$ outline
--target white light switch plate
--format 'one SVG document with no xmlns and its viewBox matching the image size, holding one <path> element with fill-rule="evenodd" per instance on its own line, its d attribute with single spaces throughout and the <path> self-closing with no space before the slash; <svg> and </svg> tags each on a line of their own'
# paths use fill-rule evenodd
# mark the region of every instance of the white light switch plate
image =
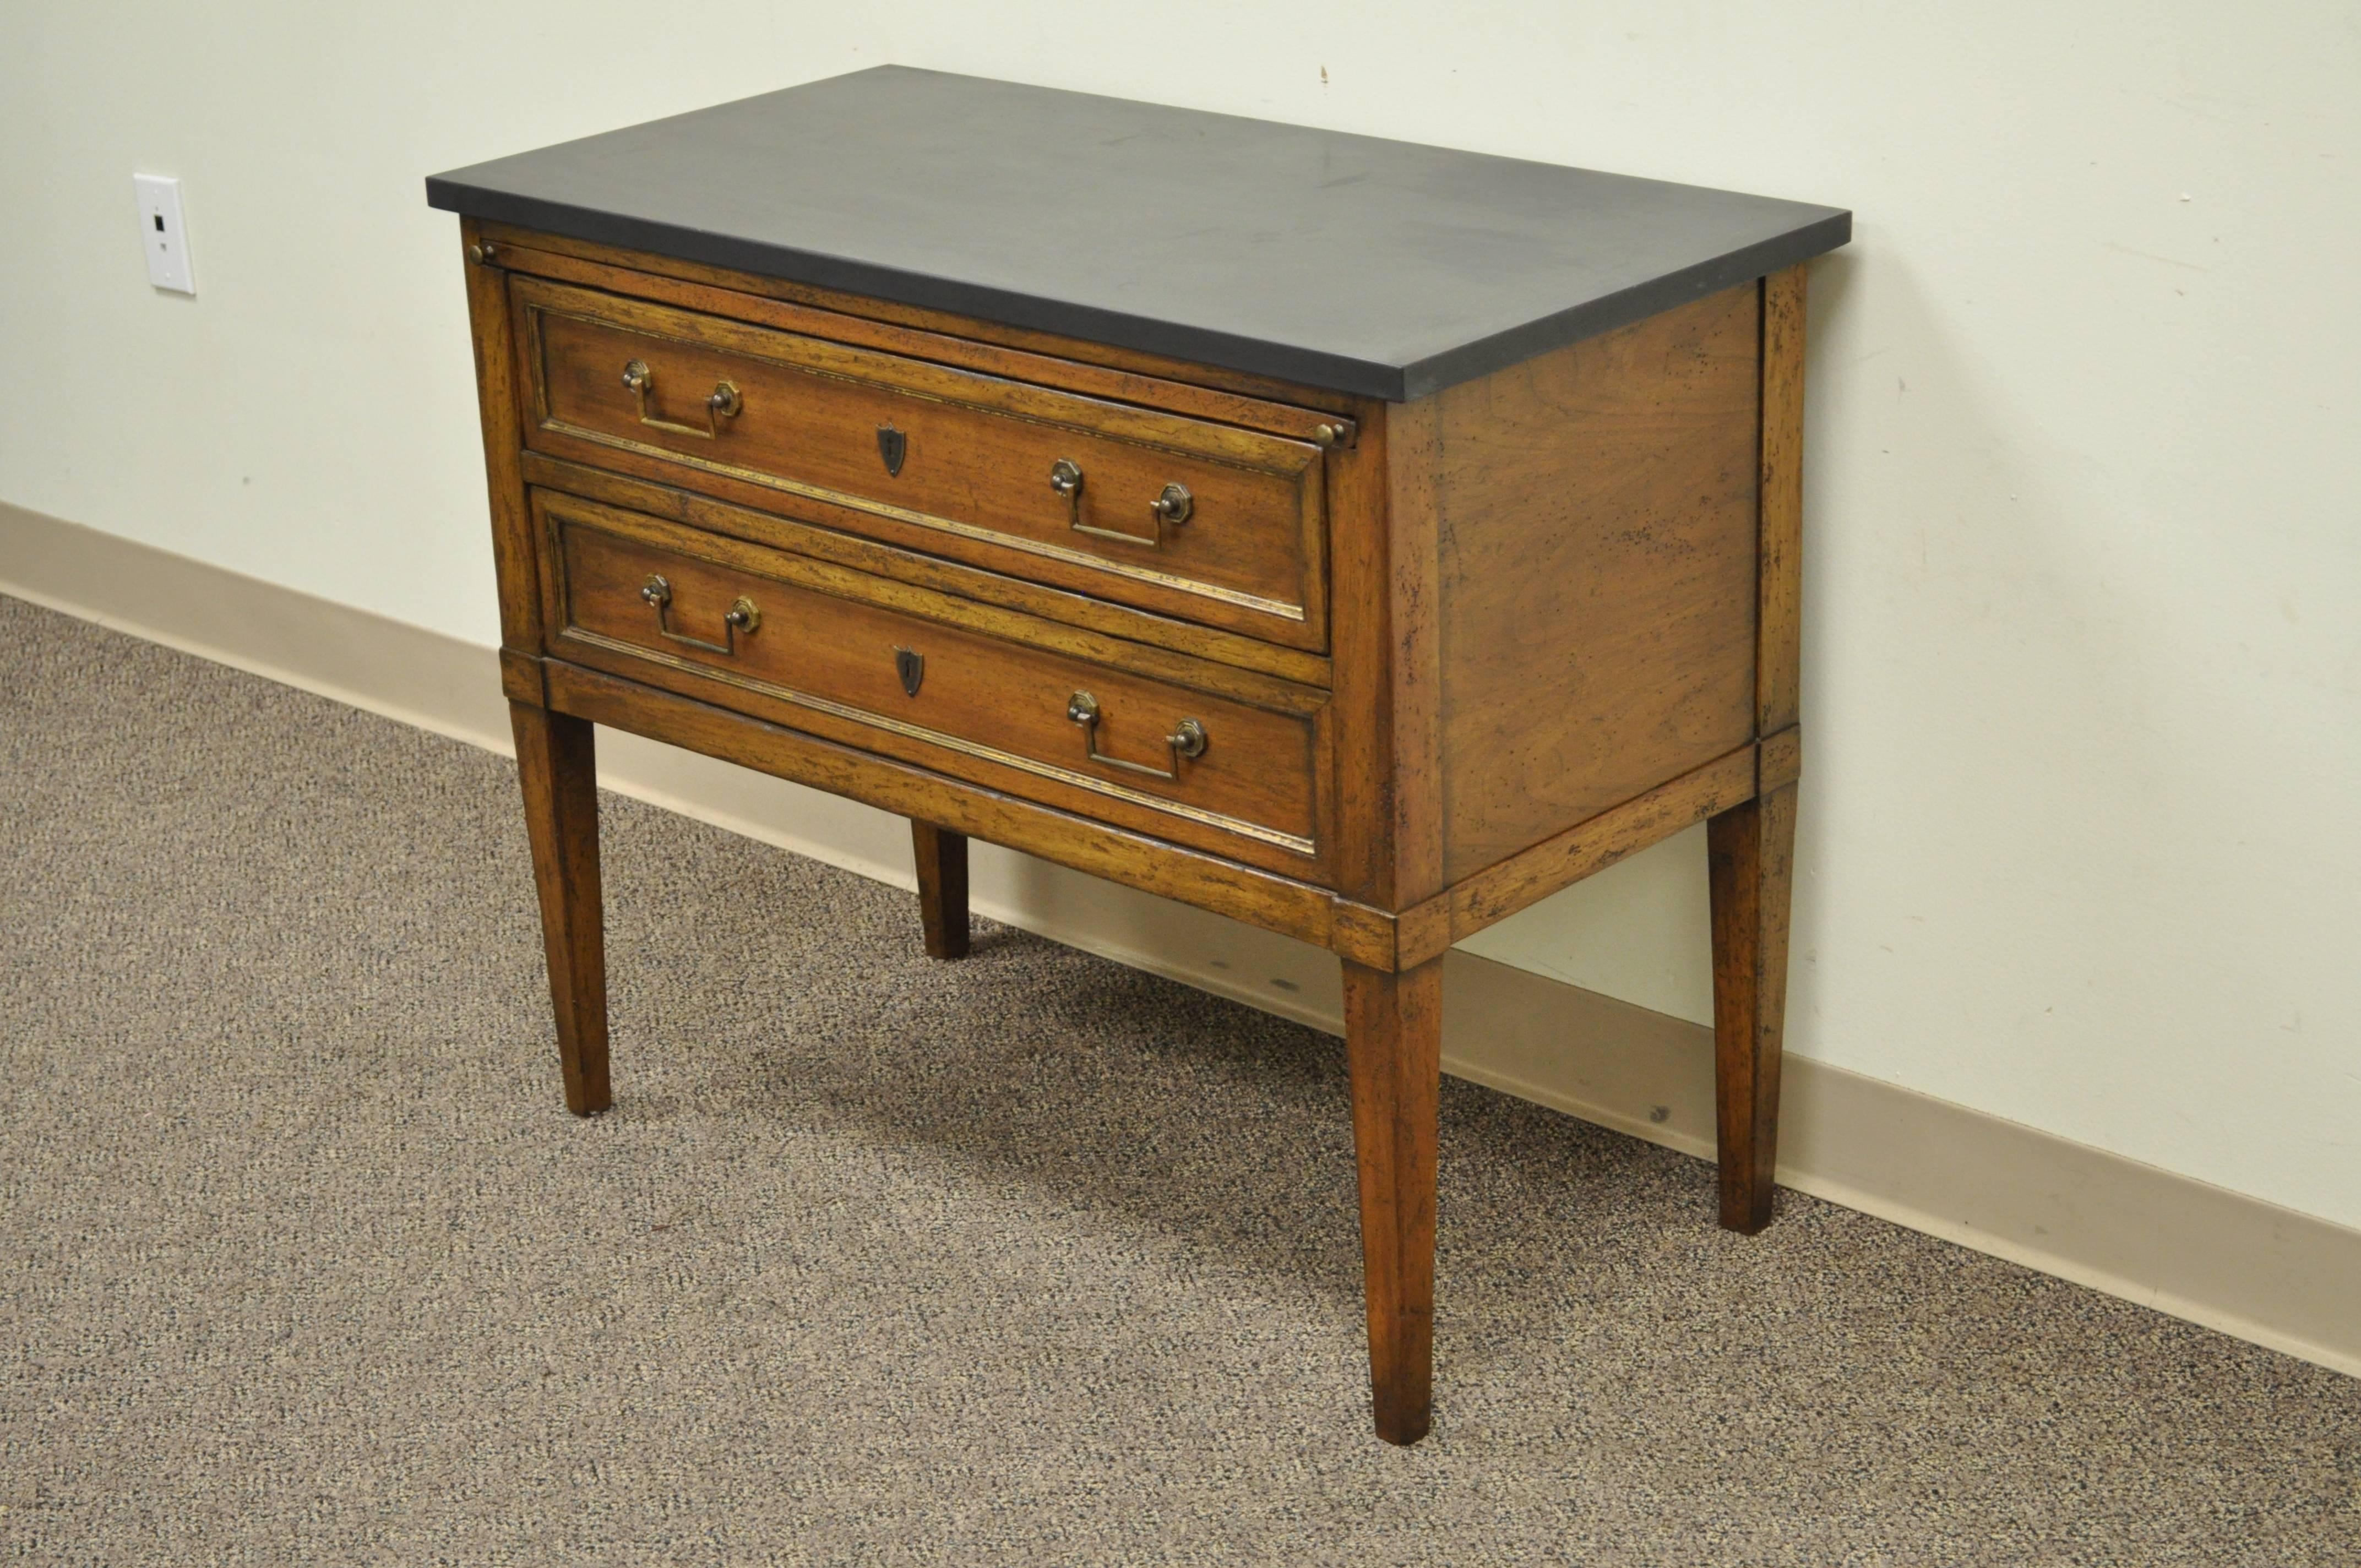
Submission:
<svg viewBox="0 0 2361 1568">
<path fill-rule="evenodd" d="M 156 287 L 192 295 L 195 292 L 178 178 L 135 174 L 142 238 L 150 282 Z"/>
</svg>

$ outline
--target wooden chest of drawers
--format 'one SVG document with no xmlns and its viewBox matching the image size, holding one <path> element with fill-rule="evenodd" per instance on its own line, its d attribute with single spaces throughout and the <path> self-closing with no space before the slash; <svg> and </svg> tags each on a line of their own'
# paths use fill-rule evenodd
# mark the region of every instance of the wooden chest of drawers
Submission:
<svg viewBox="0 0 2361 1568">
<path fill-rule="evenodd" d="M 569 1106 L 588 1115 L 609 1103 L 591 725 L 627 729 L 886 807 L 912 819 L 928 951 L 965 952 L 965 838 L 980 837 L 1332 948 L 1344 964 L 1378 1431 L 1406 1443 L 1428 1429 L 1441 954 L 1455 940 L 1693 822 L 1710 820 L 1724 1224 L 1752 1231 L 1770 1218 L 1797 729 L 1803 260 L 1845 239 L 1843 213 L 888 68 L 437 177 L 429 199 L 462 214 L 511 697 Z"/>
</svg>

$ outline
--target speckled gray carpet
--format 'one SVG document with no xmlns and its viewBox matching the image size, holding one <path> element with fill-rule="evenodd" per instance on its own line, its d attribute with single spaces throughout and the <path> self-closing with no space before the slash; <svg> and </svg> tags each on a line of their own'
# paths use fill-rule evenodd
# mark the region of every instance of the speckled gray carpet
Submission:
<svg viewBox="0 0 2361 1568">
<path fill-rule="evenodd" d="M 2350 1564 L 2361 1561 L 2361 1384 L 1838 1208 L 1792 1197 L 1762 1239 L 1719 1233 L 1704 1165 L 1462 1083 L 1445 1083 L 1435 1434 L 1408 1453 L 1375 1442 L 1365 1413 L 1349 1124 L 1337 1041 L 1012 931 L 985 928 L 969 962 L 928 963 L 908 896 L 610 795 L 606 823 L 618 1106 L 589 1123 L 562 1110 L 511 766 L 495 756 L 0 598 L 0 1560 L 55 1563 L 2124 1563 Z"/>
</svg>

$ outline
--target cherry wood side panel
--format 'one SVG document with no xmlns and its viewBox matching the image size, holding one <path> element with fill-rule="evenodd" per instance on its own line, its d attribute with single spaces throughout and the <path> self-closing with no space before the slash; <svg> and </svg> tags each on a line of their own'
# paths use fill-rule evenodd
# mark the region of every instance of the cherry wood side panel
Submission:
<svg viewBox="0 0 2361 1568">
<path fill-rule="evenodd" d="M 915 819 L 911 824 L 925 952 L 938 959 L 955 959 L 967 956 L 971 946 L 967 842 L 963 835 Z"/>
<path fill-rule="evenodd" d="M 1760 290 L 1750 283 L 1437 395 L 1444 873 L 1455 882 L 1745 744 L 1754 735 Z"/>
<path fill-rule="evenodd" d="M 1768 1224 L 1773 1212 L 1792 883 L 1796 790 L 1790 784 L 1717 816 L 1708 825 L 1713 940 L 1720 1223 L 1726 1228 L 1751 1234 Z"/>
<path fill-rule="evenodd" d="M 533 416 L 526 440 L 534 448 L 767 506 L 806 510 L 834 526 L 1315 652 L 1327 641 L 1322 544 L 1325 530 L 1323 451 L 1318 445 L 553 284 L 525 280 L 512 290 Z M 1151 508 L 1170 484 L 1190 494 L 1188 521 L 1159 525 Z M 708 419 L 703 400 L 726 382 L 741 400 L 736 416 Z M 623 381 L 624 366 L 638 363 L 654 378 L 645 407 Z M 1082 483 L 1071 501 L 1050 483 L 1060 462 L 1079 469 Z M 901 443 L 890 464 L 880 433 Z"/>
<path fill-rule="evenodd" d="M 481 226 L 485 237 L 500 246 L 504 265 L 520 247 L 535 254 L 515 256 L 514 266 L 528 272 L 547 267 L 543 257 L 556 256 L 621 269 L 641 275 L 704 285 L 803 306 L 842 318 L 845 324 L 824 333 L 855 341 L 884 341 L 850 336 L 863 323 L 903 328 L 1114 369 L 1167 381 L 1224 390 L 1251 398 L 1300 404 L 1309 409 L 1349 412 L 1359 400 L 1341 393 L 1079 339 L 642 252 L 489 222 Z"/>
<path fill-rule="evenodd" d="M 1324 880 L 1320 782 L 1325 770 L 1325 694 L 1220 667 L 1194 671 L 1173 654 L 1159 679 L 887 607 L 875 598 L 922 597 L 898 585 L 826 582 L 854 576 L 805 562 L 717 564 L 692 536 L 680 550 L 647 542 L 646 530 L 585 503 L 543 499 L 552 531 L 551 649 L 565 657 L 1128 826 L 1316 880 Z M 1165 738 L 1195 718 L 1208 739 L 1202 755 L 1176 762 Z M 1070 716 L 1079 694 L 1096 700 L 1101 719 L 1094 738 Z M 760 614 L 753 630 L 732 630 L 724 618 L 741 598 Z M 662 620 L 642 591 L 660 576 L 670 592 Z M 916 692 L 906 689 L 899 654 L 917 658 Z M 746 568 L 776 565 L 776 576 Z"/>
<path fill-rule="evenodd" d="M 1430 1427 L 1442 987 L 1440 960 L 1399 973 L 1374 970 L 1346 960 L 1344 968 L 1345 1016 L 1360 1206 L 1373 1410 L 1377 1433 L 1387 1442 L 1410 1445 L 1426 1434 Z"/>
<path fill-rule="evenodd" d="M 733 762 L 1170 898 L 1323 947 L 1329 946 L 1334 896 L 1323 888 L 1172 844 L 680 696 L 557 660 L 548 660 L 544 674 L 553 709 Z"/>
<path fill-rule="evenodd" d="M 591 723 L 529 702 L 511 701 L 510 707 L 542 920 L 565 1097 L 569 1110 L 581 1116 L 603 1111 L 611 1104 L 594 741 Z"/>
</svg>

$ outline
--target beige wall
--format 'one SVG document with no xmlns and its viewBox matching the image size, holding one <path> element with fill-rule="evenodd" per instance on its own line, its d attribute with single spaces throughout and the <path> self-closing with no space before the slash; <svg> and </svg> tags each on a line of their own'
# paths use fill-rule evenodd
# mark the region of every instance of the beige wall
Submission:
<svg viewBox="0 0 2361 1568">
<path fill-rule="evenodd" d="M 1813 764 L 1804 807 L 1790 1045 L 1810 1057 L 2352 1225 L 2361 1209 L 2361 828 L 2347 806 L 2361 761 L 2361 491 L 2354 484 L 2361 307 L 2346 272 L 2361 244 L 2361 35 L 2349 5 L 1671 7 L 1130 5 L 435 4 L 400 6 L 13 6 L 0 13 L 0 499 L 487 643 L 495 629 L 452 221 L 423 207 L 424 172 L 888 59 L 1839 203 L 1859 213 L 1856 245 L 1815 270 L 1806 677 Z M 1478 951 L 1693 1020 L 1708 1015 L 1700 845 L 1689 835 L 1487 933 Z M 133 170 L 182 176 L 200 295 L 183 301 L 144 283 L 128 179 Z M 787 794 L 798 837 L 891 855 L 891 826 Z M 1146 917 L 1137 941 L 1218 941 L 1188 920 Z"/>
</svg>

